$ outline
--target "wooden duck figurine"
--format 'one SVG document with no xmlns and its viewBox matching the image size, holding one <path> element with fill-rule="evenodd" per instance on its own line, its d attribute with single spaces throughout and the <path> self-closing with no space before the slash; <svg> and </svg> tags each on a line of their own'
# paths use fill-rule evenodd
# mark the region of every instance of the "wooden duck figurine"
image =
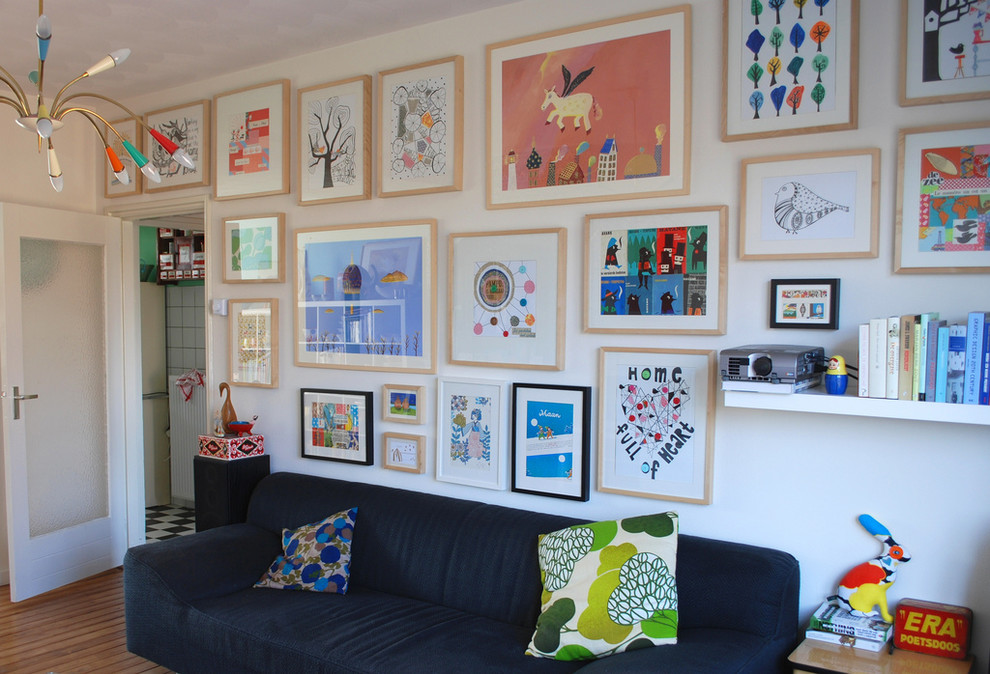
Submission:
<svg viewBox="0 0 990 674">
<path fill-rule="evenodd" d="M 230 388 L 227 382 L 221 382 L 219 386 L 219 390 L 222 397 L 226 394 L 220 412 L 220 418 L 224 434 L 230 434 L 232 432 L 229 426 L 230 422 L 236 421 L 237 417 L 236 412 L 230 400 Z"/>
</svg>

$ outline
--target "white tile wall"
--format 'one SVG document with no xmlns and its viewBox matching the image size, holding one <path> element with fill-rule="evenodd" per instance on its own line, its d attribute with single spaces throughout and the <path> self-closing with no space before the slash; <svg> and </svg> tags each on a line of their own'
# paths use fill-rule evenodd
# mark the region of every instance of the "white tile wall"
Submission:
<svg viewBox="0 0 990 674">
<path fill-rule="evenodd" d="M 180 375 L 193 368 L 205 370 L 206 353 L 205 344 L 205 286 L 167 286 L 166 291 L 166 330 L 167 370 L 169 375 Z"/>
</svg>

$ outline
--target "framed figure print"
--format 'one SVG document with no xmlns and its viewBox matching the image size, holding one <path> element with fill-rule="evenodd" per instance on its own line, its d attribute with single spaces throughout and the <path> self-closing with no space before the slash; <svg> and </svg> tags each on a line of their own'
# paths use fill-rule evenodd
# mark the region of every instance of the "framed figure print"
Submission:
<svg viewBox="0 0 990 674">
<path fill-rule="evenodd" d="M 859 0 L 814 1 L 800 0 L 769 0 L 763 1 L 723 0 L 723 91 L 722 140 L 731 141 L 850 129 L 857 128 L 858 80 Z"/>
<path fill-rule="evenodd" d="M 770 328 L 788 328 L 837 330 L 839 326 L 839 279 L 773 279 L 770 283 Z"/>
<path fill-rule="evenodd" d="M 743 160 L 740 203 L 740 259 L 809 259 L 878 257 L 880 149 L 870 148 L 861 150 L 824 152 L 766 157 Z"/>
<path fill-rule="evenodd" d="M 278 388 L 278 300 L 274 298 L 264 299 L 230 300 L 228 305 L 229 323 L 230 381 L 233 385 L 252 386 L 270 388 Z"/>
<path fill-rule="evenodd" d="M 956 2 L 932 2 L 928 0 L 900 0 L 901 33 L 900 56 L 901 60 L 900 105 L 904 106 L 986 99 L 990 97 L 990 64 L 987 54 L 990 43 L 990 8 L 984 0 L 960 0 Z M 890 7 L 885 10 L 889 13 L 896 13 L 897 7 Z"/>
<path fill-rule="evenodd" d="M 714 417 L 717 367 L 715 351 L 606 347 L 600 349 L 599 460 L 598 487 L 600 491 L 701 504 L 711 504 L 714 435 Z"/>
<path fill-rule="evenodd" d="M 108 126 L 106 130 L 106 141 L 126 170 L 127 182 L 122 182 L 107 163 L 105 167 L 105 198 L 112 198 L 139 194 L 144 176 L 123 144 L 123 139 L 132 144 L 140 153 L 143 134 L 139 134 L 137 121 L 131 117 L 116 121 L 112 121 L 111 125 L 120 135 L 115 134 Z"/>
<path fill-rule="evenodd" d="M 450 308 L 449 333 L 450 363 L 503 367 L 523 366 L 533 369 L 560 370 L 564 367 L 564 303 L 561 299 L 566 277 L 566 229 L 552 229 L 450 234 L 448 303 Z"/>
<path fill-rule="evenodd" d="M 438 385 L 436 476 L 438 480 L 484 488 L 500 490 L 504 488 L 505 454 L 502 445 L 503 412 L 505 392 L 505 386 L 502 382 L 465 379 L 440 379 Z"/>
<path fill-rule="evenodd" d="M 427 404 L 424 386 L 417 386 L 390 384 L 385 384 L 382 390 L 382 413 L 383 421 L 392 421 L 413 424 L 424 424 Z"/>
<path fill-rule="evenodd" d="M 589 332 L 724 334 L 726 317 L 727 233 L 727 206 L 707 206 L 703 207 L 602 214 L 586 216 L 585 328 Z"/>
<path fill-rule="evenodd" d="M 591 387 L 534 384 L 512 384 L 511 457 L 511 491 L 583 501 L 589 499 L 589 468 L 591 413 Z"/>
<path fill-rule="evenodd" d="M 388 469 L 420 474 L 425 472 L 425 464 L 424 453 L 425 437 L 421 435 L 415 435 L 387 432 L 382 435 L 382 466 Z"/>
<path fill-rule="evenodd" d="M 990 273 L 990 219 L 986 216 L 990 198 L 990 123 L 982 121 L 976 123 L 903 129 L 898 132 L 898 169 L 895 220 L 895 273 Z"/>
<path fill-rule="evenodd" d="M 373 437 L 372 392 L 319 389 L 301 389 L 301 411 L 302 457 L 368 465 L 374 464 Z"/>
<path fill-rule="evenodd" d="M 463 166 L 463 56 L 454 56 L 414 65 L 379 72 L 378 79 L 379 123 L 378 196 L 385 197 L 461 190 Z"/>
<path fill-rule="evenodd" d="M 367 199 L 371 197 L 371 76 L 364 75 L 346 80 L 304 88 L 298 91 L 299 130 L 299 205 L 306 205 Z"/>
<path fill-rule="evenodd" d="M 604 21 L 488 45 L 488 110 L 487 203 L 488 209 L 688 194 L 690 186 L 691 52 L 691 7 L 681 6 Z"/>
<path fill-rule="evenodd" d="M 214 153 L 214 195 L 217 200 L 262 196 L 289 193 L 289 80 L 283 79 L 223 93 L 214 97 L 213 105 Z"/>
<path fill-rule="evenodd" d="M 301 229 L 295 232 L 295 322 L 294 331 L 296 364 L 302 366 L 368 370 L 397 370 L 432 374 L 436 367 L 436 220 L 421 220 Z"/>
<path fill-rule="evenodd" d="M 161 183 L 146 182 L 145 189 L 148 193 L 189 187 L 206 186 L 210 184 L 210 101 L 202 100 L 148 113 L 145 117 L 145 122 L 148 126 L 183 148 L 196 166 L 191 169 L 176 162 L 160 144 L 154 143 L 149 159 L 162 178 Z"/>
<path fill-rule="evenodd" d="M 284 213 L 276 213 L 253 216 L 224 218 L 223 223 L 223 250 L 224 268 L 223 279 L 224 283 L 273 282 L 281 283 L 284 279 Z"/>
</svg>

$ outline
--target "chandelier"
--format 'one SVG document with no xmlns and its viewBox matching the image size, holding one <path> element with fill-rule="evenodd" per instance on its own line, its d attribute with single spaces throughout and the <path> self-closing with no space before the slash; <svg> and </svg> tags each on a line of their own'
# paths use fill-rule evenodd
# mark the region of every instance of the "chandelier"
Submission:
<svg viewBox="0 0 990 674">
<path fill-rule="evenodd" d="M 45 62 L 52 35 L 51 20 L 44 14 L 43 0 L 39 0 L 39 16 L 36 26 L 39 65 L 37 70 L 29 75 L 29 80 L 38 86 L 34 111 L 28 96 L 11 74 L 0 65 L 0 79 L 16 97 L 0 95 L 0 102 L 16 109 L 19 115 L 16 124 L 39 135 L 39 152 L 47 145 L 49 178 L 55 190 L 61 193 L 63 186 L 62 174 L 52 141 L 51 136 L 64 125 L 64 117 L 70 113 L 79 113 L 90 122 L 103 142 L 108 162 L 116 178 L 123 184 L 129 183 L 128 171 L 108 142 L 108 132 L 113 133 L 141 171 L 154 182 L 161 182 L 161 177 L 153 165 L 130 141 L 125 138 L 103 117 L 92 109 L 74 103 L 79 98 L 96 98 L 110 103 L 121 109 L 147 131 L 178 164 L 194 170 L 195 164 L 185 150 L 163 134 L 148 125 L 136 114 L 114 99 L 95 93 L 78 93 L 66 95 L 67 90 L 77 82 L 113 68 L 123 62 L 130 54 L 130 49 L 122 49 L 111 52 L 80 75 L 63 86 L 52 100 L 51 105 L 46 105 L 43 91 Z"/>
</svg>

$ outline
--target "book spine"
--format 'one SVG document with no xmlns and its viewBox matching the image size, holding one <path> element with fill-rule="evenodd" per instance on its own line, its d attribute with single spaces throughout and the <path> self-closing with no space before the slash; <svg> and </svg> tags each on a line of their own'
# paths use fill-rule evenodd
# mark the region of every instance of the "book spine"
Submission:
<svg viewBox="0 0 990 674">
<path fill-rule="evenodd" d="M 981 356 L 982 362 L 982 370 L 978 404 L 982 405 L 990 405 L 990 316 L 985 321 Z"/>
<path fill-rule="evenodd" d="M 948 368 L 948 354 L 949 326 L 945 325 L 940 325 L 937 331 L 936 362 L 936 369 L 934 398 L 935 402 L 946 402 L 946 395 Z"/>
<path fill-rule="evenodd" d="M 886 318 L 870 319 L 869 326 L 869 359 L 868 396 L 875 398 L 886 398 Z"/>
<path fill-rule="evenodd" d="M 900 338 L 900 324 L 898 316 L 887 317 L 887 363 L 886 386 L 886 399 L 898 399 L 899 385 L 898 377 L 899 373 Z"/>
<path fill-rule="evenodd" d="M 935 385 L 937 361 L 937 339 L 939 327 L 945 325 L 945 321 L 931 319 L 927 325 L 925 343 L 924 392 L 924 397 L 918 396 L 923 400 L 931 402 L 935 400 Z"/>
<path fill-rule="evenodd" d="M 813 615 L 809 622 L 809 627 L 812 629 L 850 636 L 858 638 L 867 639 L 884 642 L 890 637 L 890 626 L 881 631 L 867 628 L 823 620 Z"/>
<path fill-rule="evenodd" d="M 898 383 L 898 400 L 913 400 L 912 393 L 914 367 L 913 366 L 914 320 L 914 315 L 903 315 L 900 321 L 900 337 Z"/>
<path fill-rule="evenodd" d="M 963 403 L 963 384 L 965 368 L 965 357 L 967 337 L 967 326 L 962 324 L 955 324 L 950 326 L 948 352 L 946 402 L 951 403 Z"/>
<path fill-rule="evenodd" d="M 984 330 L 985 318 L 983 312 L 970 312 L 968 316 L 964 378 L 963 399 L 963 404 L 978 404 L 980 378 L 983 334 Z"/>
<path fill-rule="evenodd" d="M 869 397 L 869 387 L 870 375 L 869 371 L 870 349 L 870 327 L 869 323 L 859 324 L 858 361 L 858 393 L 859 397 Z"/>
</svg>

